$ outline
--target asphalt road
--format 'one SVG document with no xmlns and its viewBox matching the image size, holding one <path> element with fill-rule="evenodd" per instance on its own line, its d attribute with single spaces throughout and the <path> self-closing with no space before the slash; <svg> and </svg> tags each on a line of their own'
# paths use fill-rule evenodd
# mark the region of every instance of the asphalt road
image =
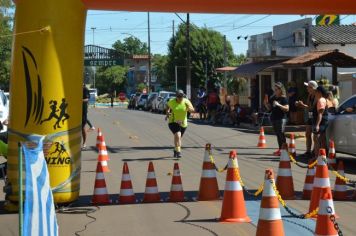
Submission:
<svg viewBox="0 0 356 236">
<path fill-rule="evenodd" d="M 271 167 L 277 172 L 279 159 L 270 154 L 278 147 L 274 136 L 266 135 L 268 149 L 256 149 L 258 135 L 251 130 L 228 127 L 217 127 L 191 122 L 183 141 L 183 157 L 179 162 L 184 189 L 188 200 L 180 204 L 163 202 L 152 204 L 145 204 L 121 205 L 115 204 L 93 208 L 90 204 L 90 200 L 93 193 L 97 155 L 95 150 L 96 138 L 96 131 L 89 132 L 88 139 L 89 149 L 83 152 L 82 159 L 81 188 L 80 199 L 70 207 L 78 207 L 96 209 L 94 213 L 89 213 L 90 218 L 83 214 L 57 214 L 60 231 L 60 235 L 74 235 L 76 231 L 84 230 L 79 235 L 178 235 L 255 235 L 256 227 L 255 223 L 233 224 L 225 224 L 219 223 L 215 220 L 220 217 L 222 201 L 198 202 L 193 200 L 198 192 L 205 144 L 209 142 L 213 144 L 213 152 L 217 166 L 221 168 L 227 164 L 229 150 L 237 150 L 241 176 L 247 188 L 254 192 L 263 181 L 265 169 Z M 117 200 L 120 188 L 122 168 L 124 161 L 128 163 L 135 193 L 141 200 L 145 187 L 148 162 L 153 160 L 159 189 L 164 200 L 167 196 L 170 189 L 173 165 L 175 161 L 172 157 L 172 136 L 162 115 L 153 114 L 146 112 L 121 109 L 98 108 L 89 110 L 89 118 L 94 125 L 101 128 L 104 135 L 110 158 L 109 165 L 111 172 L 105 174 L 107 188 L 113 201 Z M 356 235 L 356 230 L 353 225 L 356 214 L 356 201 L 351 201 L 335 202 L 336 213 L 340 216 L 338 220 L 344 235 Z M 294 221 L 289 218 L 285 218 L 285 235 L 314 235 L 309 231 L 314 229 L 315 222 L 302 220 Z M 0 235 L 17 235 L 17 214 L 6 214 L 0 210 Z M 295 189 L 299 197 L 303 187 L 306 170 L 293 165 L 292 169 Z M 256 198 L 246 196 L 246 205 L 251 218 L 258 217 L 259 207 L 259 202 Z M 299 200 L 287 201 L 288 205 L 302 213 L 308 213 L 309 201 Z M 356 179 L 356 161 L 346 158 L 346 173 L 349 178 Z M 224 189 L 226 172 L 217 174 L 220 190 Z M 305 147 L 303 140 L 296 140 L 297 152 L 302 153 Z M 1 192 L 0 197 L 0 208 L 4 197 Z M 335 179 L 330 172 L 332 186 Z M 288 215 L 284 211 L 281 215 Z"/>
</svg>

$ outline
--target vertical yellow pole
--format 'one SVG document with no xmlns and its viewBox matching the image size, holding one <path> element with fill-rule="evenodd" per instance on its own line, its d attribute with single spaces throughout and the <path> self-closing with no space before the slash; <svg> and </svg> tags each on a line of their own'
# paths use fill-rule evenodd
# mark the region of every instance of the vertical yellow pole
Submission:
<svg viewBox="0 0 356 236">
<path fill-rule="evenodd" d="M 17 171 L 17 142 L 22 141 L 30 141 L 33 134 L 45 135 L 44 152 L 49 171 L 51 186 L 54 192 L 54 200 L 58 203 L 70 202 L 78 198 L 80 186 L 80 153 L 81 131 L 82 92 L 83 72 L 83 46 L 85 30 L 86 9 L 80 0 L 16 0 L 15 33 L 13 48 L 12 61 L 10 119 L 9 140 L 8 175 L 11 186 L 11 190 L 7 195 L 11 201 L 17 201 L 18 190 Z"/>
</svg>

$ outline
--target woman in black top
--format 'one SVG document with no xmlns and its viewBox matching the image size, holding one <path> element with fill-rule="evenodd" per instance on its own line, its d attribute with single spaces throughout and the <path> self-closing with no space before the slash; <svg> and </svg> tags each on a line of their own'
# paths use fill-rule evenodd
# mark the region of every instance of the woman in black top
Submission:
<svg viewBox="0 0 356 236">
<path fill-rule="evenodd" d="M 284 132 L 285 132 L 285 127 L 287 119 L 287 115 L 286 115 L 289 109 L 288 101 L 287 101 L 285 88 L 281 82 L 276 82 L 278 83 L 275 83 L 274 91 L 274 95 L 271 96 L 268 102 L 266 100 L 264 104 L 267 109 L 271 111 L 271 114 L 270 119 L 278 141 L 279 149 L 272 154 L 275 154 L 273 155 L 280 156 L 281 152 L 281 147 L 283 143 L 286 143 L 286 140 Z"/>
</svg>

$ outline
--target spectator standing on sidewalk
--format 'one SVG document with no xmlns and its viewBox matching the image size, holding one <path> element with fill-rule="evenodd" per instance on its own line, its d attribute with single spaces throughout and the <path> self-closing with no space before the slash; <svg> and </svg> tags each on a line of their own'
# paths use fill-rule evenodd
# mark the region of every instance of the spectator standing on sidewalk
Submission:
<svg viewBox="0 0 356 236">
<path fill-rule="evenodd" d="M 218 106 L 220 103 L 220 99 L 216 88 L 214 88 L 208 95 L 207 102 L 208 116 L 208 120 L 209 118 L 211 122 L 214 122 L 216 113 L 217 111 Z"/>
<path fill-rule="evenodd" d="M 199 113 L 200 120 L 206 120 L 207 112 L 206 106 L 206 102 L 207 96 L 206 91 L 204 87 L 200 87 L 197 96 L 198 100 L 197 102 L 197 106 L 196 106 Z"/>
<path fill-rule="evenodd" d="M 308 81 L 310 82 L 305 82 L 304 85 L 307 86 L 308 96 L 305 104 L 302 100 L 296 102 L 296 106 L 302 108 L 307 109 L 308 113 L 307 118 L 305 122 L 306 132 L 305 130 L 306 144 L 306 152 L 301 156 L 305 156 L 309 159 L 313 157 L 312 150 L 312 126 L 313 112 L 312 112 L 314 104 L 314 100 L 315 92 L 318 86 L 317 82 L 315 81 Z"/>
<path fill-rule="evenodd" d="M 264 101 L 264 104 L 267 110 L 271 111 L 270 119 L 275 133 L 277 137 L 278 145 L 279 146 L 278 150 L 273 153 L 274 155 L 279 156 L 281 155 L 281 148 L 283 143 L 286 143 L 285 131 L 285 127 L 287 118 L 287 113 L 289 109 L 288 101 L 287 101 L 285 88 L 281 82 L 277 82 L 274 86 L 274 93 L 269 100 L 270 101 Z"/>
<path fill-rule="evenodd" d="M 327 102 L 326 100 L 327 92 L 323 86 L 318 86 L 315 92 L 315 103 L 313 107 L 313 124 L 312 128 L 314 144 L 314 155 L 318 157 L 319 149 L 322 148 L 327 149 L 326 142 L 326 130 L 328 126 L 328 119 Z"/>
</svg>

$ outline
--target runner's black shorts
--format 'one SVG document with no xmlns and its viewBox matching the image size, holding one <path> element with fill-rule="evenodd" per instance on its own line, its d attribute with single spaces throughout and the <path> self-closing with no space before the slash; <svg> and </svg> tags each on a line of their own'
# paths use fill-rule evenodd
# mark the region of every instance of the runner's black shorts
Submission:
<svg viewBox="0 0 356 236">
<path fill-rule="evenodd" d="M 173 134 L 178 133 L 176 132 L 181 132 L 181 135 L 182 137 L 186 129 L 186 126 L 185 128 L 180 126 L 178 123 L 172 122 L 174 123 L 170 123 L 168 124 L 169 128 Z"/>
</svg>

